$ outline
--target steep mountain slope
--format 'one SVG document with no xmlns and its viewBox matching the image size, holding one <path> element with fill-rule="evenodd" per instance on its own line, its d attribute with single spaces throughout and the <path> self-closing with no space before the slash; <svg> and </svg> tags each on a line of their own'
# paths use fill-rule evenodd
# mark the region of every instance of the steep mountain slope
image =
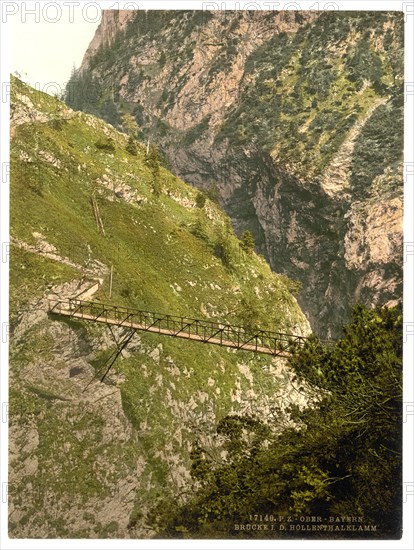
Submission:
<svg viewBox="0 0 414 550">
<path fill-rule="evenodd" d="M 124 12 L 104 11 L 102 22 L 78 72 L 71 77 L 65 100 L 71 105 L 102 117 L 117 126 L 122 112 L 132 112 L 144 132 L 161 147 L 174 172 L 197 187 L 217 186 L 223 203 L 238 234 L 248 228 L 254 233 L 258 249 L 268 258 L 273 268 L 303 282 L 299 300 L 319 334 L 337 334 L 353 303 L 393 304 L 401 299 L 403 98 L 403 13 L 393 12 L 197 12 L 175 11 Z"/>
<path fill-rule="evenodd" d="M 10 306 L 12 329 L 10 355 L 10 537 L 148 537 L 154 533 L 146 522 L 147 510 L 168 493 L 182 500 L 181 490 L 189 474 L 190 452 L 196 440 L 208 445 L 216 422 L 231 412 L 251 412 L 267 420 L 275 406 L 284 406 L 292 400 L 304 406 L 306 398 L 291 381 L 283 360 L 142 333 L 135 336 L 103 384 L 94 377 L 115 348 L 121 334 L 96 324 L 47 316 L 48 299 L 77 297 L 144 309 L 195 316 L 308 334 L 311 328 L 292 293 L 296 284 L 285 276 L 274 274 L 264 259 L 243 250 L 227 216 L 210 199 L 200 200 L 200 195 L 160 165 L 152 148 L 148 157 L 144 145 L 128 146 L 128 136 L 90 115 L 75 112 L 62 103 L 13 79 L 11 113 L 11 234 L 12 238 Z M 112 295 L 108 292 L 111 265 L 113 269 Z"/>
</svg>

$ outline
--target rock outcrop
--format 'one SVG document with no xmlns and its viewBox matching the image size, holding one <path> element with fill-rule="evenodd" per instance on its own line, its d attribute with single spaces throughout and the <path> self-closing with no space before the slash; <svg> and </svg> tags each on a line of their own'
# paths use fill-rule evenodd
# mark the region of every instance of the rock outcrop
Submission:
<svg viewBox="0 0 414 550">
<path fill-rule="evenodd" d="M 215 185 L 238 233 L 250 228 L 256 239 L 257 249 L 265 255 L 274 269 L 300 281 L 303 287 L 298 300 L 321 335 L 337 335 L 349 315 L 351 305 L 361 299 L 367 306 L 401 300 L 402 186 L 402 108 L 398 105 L 402 92 L 402 54 L 403 48 L 402 13 L 314 12 L 144 12 L 125 14 L 107 11 L 72 86 L 81 91 L 84 82 L 94 81 L 104 97 L 111 91 L 111 101 L 96 100 L 93 104 L 78 95 L 74 106 L 96 113 L 115 125 L 120 124 L 120 114 L 126 110 L 133 113 L 145 137 L 158 144 L 174 172 L 193 185 L 205 189 Z M 393 243 L 387 255 L 372 255 L 372 242 L 377 240 L 378 229 L 375 211 L 380 217 L 384 239 Z M 395 179 L 391 190 L 383 178 L 387 174 Z M 389 136 L 379 125 L 390 119 Z M 381 207 L 385 197 L 391 197 L 390 206 Z M 362 227 L 360 212 L 369 212 Z"/>
<path fill-rule="evenodd" d="M 151 509 L 169 495 L 180 501 L 190 475 L 192 450 L 197 440 L 208 446 L 216 436 L 217 421 L 229 414 L 253 414 L 273 424 L 273 408 L 285 409 L 293 403 L 302 407 L 311 401 L 283 359 L 145 332 L 136 333 L 113 364 L 122 339 L 129 336 L 127 328 L 60 317 L 49 311 L 50 301 L 78 299 L 199 318 L 208 318 L 236 325 L 253 321 L 257 326 L 306 336 L 312 331 L 293 294 L 296 286 L 287 278 L 272 272 L 263 258 L 243 251 L 226 215 L 211 199 L 197 207 L 198 192 L 157 163 L 156 177 L 148 165 L 144 145 L 138 142 L 133 155 L 128 150 L 128 137 L 96 117 L 67 109 L 59 100 L 37 91 L 13 78 L 12 94 L 11 191 L 10 358 L 10 394 L 9 533 L 11 537 L 42 538 L 143 538 L 155 535 L 148 516 Z"/>
</svg>

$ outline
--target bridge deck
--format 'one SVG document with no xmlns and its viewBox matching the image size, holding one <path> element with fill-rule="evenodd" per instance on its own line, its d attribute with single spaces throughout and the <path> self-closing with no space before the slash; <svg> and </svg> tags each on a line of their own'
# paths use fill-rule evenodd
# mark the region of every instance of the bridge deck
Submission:
<svg viewBox="0 0 414 550">
<path fill-rule="evenodd" d="M 162 314 L 79 300 L 69 300 L 67 301 L 52 301 L 49 305 L 49 312 L 56 315 L 133 329 L 139 331 L 148 332 L 236 349 L 275 356 L 288 357 L 292 352 L 292 346 L 304 344 L 305 338 L 301 336 L 262 330 L 249 331 L 242 327 L 223 324 L 207 320 L 191 319 L 183 317 Z"/>
</svg>

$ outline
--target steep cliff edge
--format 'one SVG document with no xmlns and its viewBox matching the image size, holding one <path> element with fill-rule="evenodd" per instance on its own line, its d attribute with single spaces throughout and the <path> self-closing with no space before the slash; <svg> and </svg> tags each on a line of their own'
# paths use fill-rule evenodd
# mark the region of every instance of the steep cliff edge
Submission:
<svg viewBox="0 0 414 550">
<path fill-rule="evenodd" d="M 88 65 L 90 61 L 99 49 L 106 45 L 110 45 L 113 41 L 118 32 L 124 30 L 129 21 L 131 21 L 134 17 L 134 12 L 126 10 L 108 10 L 105 11 L 101 21 L 82 61 L 81 70 Z"/>
<path fill-rule="evenodd" d="M 105 10 L 101 25 L 76 77 L 68 84 L 67 103 L 102 117 L 120 127 L 122 113 L 133 113 L 145 136 L 158 144 L 175 172 L 192 184 L 205 189 L 215 185 L 239 235 L 246 228 L 254 233 L 258 250 L 267 256 L 273 268 L 299 280 L 304 285 L 298 300 L 310 317 L 314 329 L 323 335 L 336 335 L 349 313 L 350 305 L 360 300 L 367 305 L 394 303 L 402 296 L 401 246 L 402 242 L 402 148 L 403 14 L 396 12 L 143 12 L 122 14 Z M 388 253 L 376 253 L 384 246 Z"/>
<path fill-rule="evenodd" d="M 102 384 L 99 380 L 108 359 L 113 355 L 123 335 L 122 329 L 48 315 L 48 301 L 73 297 L 129 307 L 280 330 L 308 335 L 311 327 L 291 291 L 296 286 L 287 277 L 273 273 L 264 259 L 243 250 L 225 213 L 211 200 L 197 201 L 198 193 L 156 162 L 149 164 L 144 144 L 135 142 L 135 149 L 128 146 L 128 136 L 93 116 L 71 110 L 66 105 L 13 79 L 11 103 L 11 238 L 10 303 L 9 536 L 24 538 L 126 538 L 149 537 L 155 533 L 147 520 L 148 510 L 167 494 L 180 501 L 191 465 L 190 454 L 196 441 L 209 442 L 218 421 L 230 413 L 255 414 L 267 421 L 275 407 L 283 407 L 292 402 L 304 406 L 308 400 L 293 382 L 285 360 L 145 333 L 135 335 Z"/>
</svg>

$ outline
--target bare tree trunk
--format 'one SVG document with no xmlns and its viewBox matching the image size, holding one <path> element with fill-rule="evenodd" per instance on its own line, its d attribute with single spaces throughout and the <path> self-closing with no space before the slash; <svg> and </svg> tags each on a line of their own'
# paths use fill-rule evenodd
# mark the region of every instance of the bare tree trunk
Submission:
<svg viewBox="0 0 414 550">
<path fill-rule="evenodd" d="M 94 213 L 95 219 L 97 224 L 98 230 L 101 230 L 103 235 L 105 236 L 105 231 L 102 220 L 99 212 L 99 208 L 95 196 L 94 192 L 91 197 L 91 201 Z"/>
</svg>

